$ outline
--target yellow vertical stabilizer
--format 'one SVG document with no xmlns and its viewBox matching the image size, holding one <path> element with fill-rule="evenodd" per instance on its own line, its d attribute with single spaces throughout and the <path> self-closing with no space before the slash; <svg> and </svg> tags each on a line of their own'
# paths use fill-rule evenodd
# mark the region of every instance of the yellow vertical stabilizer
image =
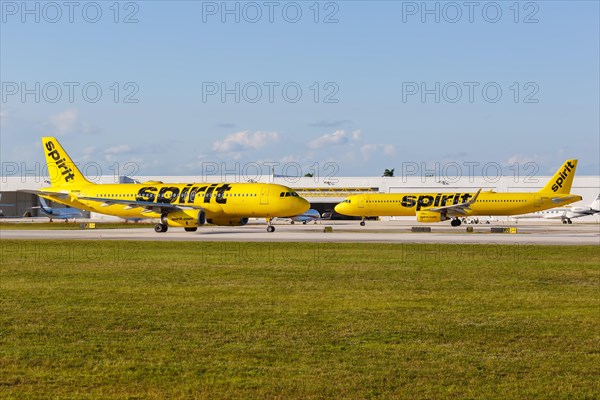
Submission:
<svg viewBox="0 0 600 400">
<path fill-rule="evenodd" d="M 82 185 L 91 184 L 83 175 L 55 137 L 43 137 L 42 142 L 48 169 L 48 175 L 52 186 Z"/>
<path fill-rule="evenodd" d="M 566 160 L 546 185 L 539 192 L 562 194 L 569 194 L 571 189 L 573 180 L 577 166 L 578 160 Z"/>
</svg>

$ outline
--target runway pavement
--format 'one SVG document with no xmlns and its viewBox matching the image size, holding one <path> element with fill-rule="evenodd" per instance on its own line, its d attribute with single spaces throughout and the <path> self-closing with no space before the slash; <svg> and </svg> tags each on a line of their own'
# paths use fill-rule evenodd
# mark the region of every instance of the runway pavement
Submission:
<svg viewBox="0 0 600 400">
<path fill-rule="evenodd" d="M 155 233 L 152 228 L 59 230 L 0 230 L 0 239 L 13 239 L 34 240 L 57 239 L 113 240 L 204 241 L 275 242 L 344 242 L 407 243 L 526 244 L 561 245 L 600 245 L 600 225 L 595 223 L 585 223 L 564 225 L 557 221 L 520 224 L 507 223 L 490 225 L 463 225 L 455 228 L 446 223 L 426 225 L 419 224 L 412 221 L 368 221 L 365 227 L 359 226 L 358 221 L 324 221 L 318 224 L 291 224 L 283 222 L 277 223 L 275 232 L 267 233 L 265 224 L 255 223 L 239 227 L 204 226 L 192 233 L 186 232 L 181 228 L 171 228 L 165 233 Z M 490 233 L 491 227 L 517 227 L 517 233 Z M 431 232 L 416 233 L 410 231 L 413 226 L 431 226 Z M 467 232 L 466 227 L 473 227 L 473 233 Z M 332 232 L 324 232 L 326 227 L 330 227 Z"/>
</svg>

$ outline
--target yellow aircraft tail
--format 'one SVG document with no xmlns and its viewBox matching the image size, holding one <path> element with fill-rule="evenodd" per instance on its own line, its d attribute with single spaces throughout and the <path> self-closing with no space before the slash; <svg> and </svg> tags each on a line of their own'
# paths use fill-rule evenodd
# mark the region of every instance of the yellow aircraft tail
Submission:
<svg viewBox="0 0 600 400">
<path fill-rule="evenodd" d="M 84 185 L 92 183 L 86 179 L 66 152 L 55 137 L 43 137 L 42 142 L 48 169 L 48 175 L 52 186 Z"/>
<path fill-rule="evenodd" d="M 566 160 L 563 164 L 557 171 L 547 184 L 539 192 L 562 194 L 569 194 L 571 189 L 574 176 L 577 165 L 578 160 Z"/>
</svg>

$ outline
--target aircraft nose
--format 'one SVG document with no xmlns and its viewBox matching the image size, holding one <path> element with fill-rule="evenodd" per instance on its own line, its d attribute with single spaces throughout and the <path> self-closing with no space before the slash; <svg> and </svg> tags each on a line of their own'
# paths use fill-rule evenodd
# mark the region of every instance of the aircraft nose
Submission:
<svg viewBox="0 0 600 400">
<path fill-rule="evenodd" d="M 344 203 L 338 203 L 334 208 L 335 212 L 339 214 L 344 214 Z"/>
<path fill-rule="evenodd" d="M 298 209 L 296 213 L 295 214 L 297 215 L 302 214 L 309 210 L 310 208 L 310 203 L 305 199 L 301 197 L 298 197 L 297 200 L 298 200 L 297 205 Z"/>
</svg>

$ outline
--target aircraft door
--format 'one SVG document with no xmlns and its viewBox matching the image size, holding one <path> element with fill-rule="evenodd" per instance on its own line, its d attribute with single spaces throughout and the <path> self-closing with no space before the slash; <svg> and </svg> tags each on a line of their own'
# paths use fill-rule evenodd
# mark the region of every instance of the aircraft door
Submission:
<svg viewBox="0 0 600 400">
<path fill-rule="evenodd" d="M 263 205 L 268 205 L 269 203 L 269 196 L 270 186 L 266 185 L 262 185 L 264 186 L 261 186 L 260 200 L 260 204 Z"/>
</svg>

